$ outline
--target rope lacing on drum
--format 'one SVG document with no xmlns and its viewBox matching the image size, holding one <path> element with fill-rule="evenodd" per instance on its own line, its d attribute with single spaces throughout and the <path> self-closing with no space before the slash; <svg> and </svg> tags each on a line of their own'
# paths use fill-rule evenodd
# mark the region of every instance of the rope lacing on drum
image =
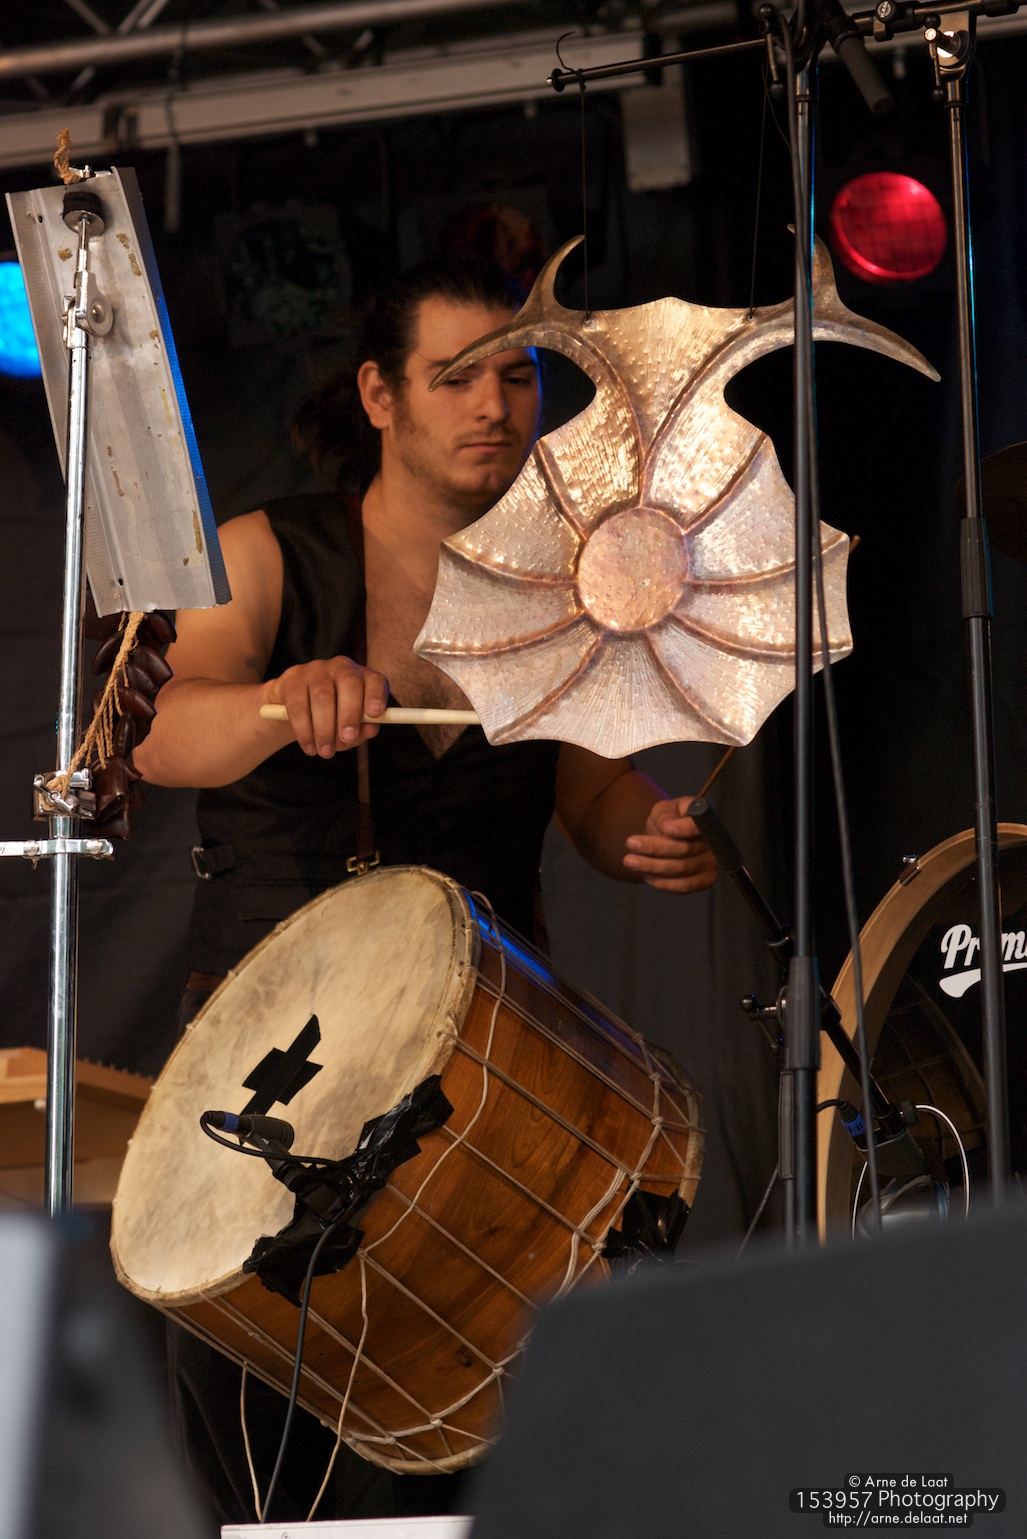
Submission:
<svg viewBox="0 0 1027 1539">
<path fill-rule="evenodd" d="M 673 1154 L 677 1181 L 686 1175 L 686 1161 L 666 1136 L 662 1101 L 667 1088 L 664 1075 L 639 1033 L 627 1031 L 638 1050 L 652 1091 L 649 1136 L 631 1169 L 604 1148 L 603 1155 L 614 1167 L 613 1178 L 600 1198 L 576 1225 L 553 1209 L 553 1216 L 568 1225 L 569 1256 L 564 1276 L 554 1296 L 564 1296 L 602 1257 L 606 1236 L 645 1177 L 647 1164 L 661 1138 Z M 488 916 L 490 938 L 495 941 L 500 967 L 499 985 L 492 1006 L 484 1053 L 471 1053 L 458 1037 L 458 1047 L 480 1065 L 482 1085 L 479 1103 L 465 1127 L 439 1156 L 411 1199 L 400 1196 L 405 1208 L 387 1231 L 360 1251 L 362 1274 L 362 1309 L 364 1325 L 347 1386 L 347 1405 L 357 1367 L 361 1364 L 367 1332 L 366 1274 L 370 1253 L 392 1236 L 413 1212 L 421 1213 L 417 1205 L 444 1160 L 465 1143 L 486 1107 L 491 1079 L 490 1064 L 500 1010 L 507 1003 L 508 964 L 505 943 L 492 906 L 482 894 L 473 894 Z M 344 1436 L 355 1449 L 396 1448 L 424 1467 L 444 1470 L 450 1466 L 447 1459 L 433 1459 L 408 1444 L 410 1440 L 429 1433 L 457 1435 L 462 1442 L 488 1446 L 489 1439 L 450 1424 L 450 1418 L 494 1384 L 502 1404 L 505 1399 L 502 1381 L 508 1367 L 523 1351 L 522 1342 L 501 1362 L 494 1362 L 478 1348 L 464 1343 L 490 1371 L 472 1390 L 441 1412 L 433 1414 L 423 1407 L 423 1422 L 390 1432 L 343 1432 L 344 1407 L 337 1426 L 337 1446 Z M 388 1279 L 435 1318 L 433 1310 L 390 1274 Z M 538 1204 L 541 1199 L 507 1172 L 498 1173 Z M 605 1219 L 597 1236 L 589 1232 L 601 1216 Z M 687 1115 L 671 1101 L 684 1124 L 690 1124 Z M 379 1367 L 366 1362 L 381 1378 L 388 1379 Z M 472 1148 L 471 1153 L 492 1165 L 480 1151 Z M 373 1421 L 366 1412 L 360 1411 L 363 1421 Z M 589 1251 L 582 1263 L 582 1249 Z M 454 1337 L 462 1339 L 450 1324 Z M 406 1390 L 405 1399 L 415 1398 Z"/>
<path fill-rule="evenodd" d="M 640 1186 L 646 1166 L 658 1139 L 663 1135 L 664 1121 L 661 1110 L 664 1077 L 653 1060 L 643 1039 L 636 1036 L 636 1041 L 642 1050 L 653 1091 L 650 1136 L 632 1173 L 621 1166 L 607 1191 L 571 1234 L 571 1251 L 564 1279 L 554 1296 L 560 1297 L 567 1293 L 603 1253 L 606 1243 L 606 1234 L 620 1216 L 631 1197 Z M 587 1232 L 607 1205 L 617 1197 L 626 1176 L 628 1183 L 600 1235 L 592 1237 Z M 591 1250 L 591 1255 L 579 1271 L 577 1264 L 583 1241 Z M 677 1155 L 683 1172 L 685 1163 Z"/>
<path fill-rule="evenodd" d="M 311 1519 L 327 1483 L 344 1435 L 343 1424 L 357 1370 L 363 1360 L 363 1350 L 369 1323 L 366 1305 L 366 1272 L 369 1255 L 392 1236 L 417 1207 L 418 1202 L 445 1160 L 464 1143 L 485 1109 L 488 1095 L 489 1073 L 487 1061 L 491 1055 L 500 1007 L 506 995 L 506 957 L 493 908 L 481 894 L 474 894 L 488 910 L 499 945 L 500 961 L 500 986 L 490 1018 L 482 1072 L 482 1091 L 478 1106 L 462 1131 L 440 1155 L 422 1181 L 412 1199 L 390 1228 L 358 1252 L 361 1269 L 361 1305 L 363 1328 L 348 1379 L 346 1394 L 337 1424 L 336 1442 L 321 1490 L 311 1509 Z M 433 1415 L 425 1409 L 426 1425 L 408 1428 L 385 1437 L 390 1446 L 403 1447 L 403 1439 L 433 1431 L 439 1432 L 444 1438 L 447 1431 L 458 1432 L 463 1439 L 473 1436 L 462 1429 L 448 1428 L 446 1421 L 505 1371 L 505 1364 L 495 1364 L 477 1349 L 472 1349 L 489 1367 L 488 1379 L 476 1385 L 473 1391 L 440 1414 Z M 347 1441 L 359 1450 L 360 1443 L 373 1444 L 383 1440 L 372 1435 L 350 1433 Z M 419 1453 L 411 1453 L 411 1457 L 440 1471 L 445 1469 L 445 1461 L 431 1459 Z M 417 1297 L 391 1277 L 392 1282 L 411 1297 Z M 487 1439 L 473 1439 L 486 1445 Z M 425 1308 L 423 1300 L 416 1299 Z"/>
</svg>

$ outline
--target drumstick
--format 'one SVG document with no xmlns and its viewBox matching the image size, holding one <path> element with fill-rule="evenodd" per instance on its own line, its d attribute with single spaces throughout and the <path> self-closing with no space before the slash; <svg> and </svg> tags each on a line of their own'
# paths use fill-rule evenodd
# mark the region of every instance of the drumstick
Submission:
<svg viewBox="0 0 1027 1539">
<path fill-rule="evenodd" d="M 697 797 L 705 797 L 726 766 L 735 751 L 735 744 L 727 748 L 727 749 L 718 762 L 697 794 Z"/>
<path fill-rule="evenodd" d="M 477 725 L 481 718 L 472 710 L 429 708 L 387 707 L 379 716 L 363 715 L 364 724 L 423 725 Z M 289 721 L 287 709 L 284 705 L 266 704 L 259 708 L 259 716 L 264 720 Z"/>
</svg>

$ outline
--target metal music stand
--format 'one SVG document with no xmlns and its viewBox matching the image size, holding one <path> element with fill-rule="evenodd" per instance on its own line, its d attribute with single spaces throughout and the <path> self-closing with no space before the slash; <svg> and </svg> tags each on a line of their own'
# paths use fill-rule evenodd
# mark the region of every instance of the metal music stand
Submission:
<svg viewBox="0 0 1027 1539">
<path fill-rule="evenodd" d="M 51 418 L 67 489 L 57 770 L 69 768 L 78 742 L 81 688 L 81 633 L 85 573 L 98 615 L 166 608 L 202 608 L 228 602 L 230 594 L 137 180 L 132 170 L 95 172 L 86 166 L 72 187 L 52 186 L 7 196 L 17 251 L 23 269 Z M 77 771 L 66 795 L 49 797 L 49 839 L 0 842 L 0 855 L 52 860 L 45 1204 L 51 1217 L 70 1209 L 72 1201 L 74 1076 L 77 990 L 78 859 L 113 856 L 109 839 L 80 837 L 77 794 L 88 787 L 88 771 Z"/>
</svg>

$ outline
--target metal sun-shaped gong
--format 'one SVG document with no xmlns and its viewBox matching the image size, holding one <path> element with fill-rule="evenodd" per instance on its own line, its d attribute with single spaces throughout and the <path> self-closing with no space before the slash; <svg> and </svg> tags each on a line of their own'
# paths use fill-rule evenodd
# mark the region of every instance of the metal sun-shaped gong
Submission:
<svg viewBox="0 0 1027 1539">
<path fill-rule="evenodd" d="M 554 298 L 555 275 L 575 239 L 550 259 L 517 317 L 459 354 L 433 381 L 433 388 L 469 365 L 505 349 L 537 344 L 561 352 L 577 363 L 596 385 L 596 396 L 584 412 L 537 443 L 513 486 L 487 515 L 443 543 L 435 598 L 414 649 L 454 679 L 475 706 L 491 743 L 543 738 L 572 742 L 611 758 L 671 740 L 746 744 L 794 685 L 794 502 L 769 437 L 726 405 L 723 388 L 754 359 L 793 342 L 792 302 L 756 309 L 714 309 L 671 298 L 629 309 L 590 313 L 567 310 Z M 814 335 L 875 350 L 939 378 L 919 352 L 889 331 L 848 311 L 837 294 L 829 255 L 819 242 L 814 263 Z M 831 660 L 852 650 L 844 588 L 849 538 L 824 523 L 820 528 Z M 814 626 L 815 666 L 824 663 L 819 626 Z"/>
</svg>

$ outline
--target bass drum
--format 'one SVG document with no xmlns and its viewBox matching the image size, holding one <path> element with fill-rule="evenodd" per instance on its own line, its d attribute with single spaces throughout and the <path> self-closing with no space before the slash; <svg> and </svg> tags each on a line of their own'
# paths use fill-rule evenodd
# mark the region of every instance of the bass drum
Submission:
<svg viewBox="0 0 1027 1539">
<path fill-rule="evenodd" d="M 198 1126 L 204 1109 L 243 1110 L 254 1083 L 277 1084 L 282 1100 L 262 1109 L 290 1118 L 297 1151 L 338 1160 L 353 1153 L 365 1122 L 393 1108 L 428 1076 L 438 1074 L 453 1112 L 437 1131 L 419 1135 L 420 1153 L 399 1165 L 359 1221 L 363 1242 L 344 1269 L 314 1278 L 299 1401 L 367 1459 L 401 1473 L 459 1469 L 475 1461 L 499 1428 L 505 1385 L 540 1301 L 608 1271 L 603 1244 L 634 1190 L 694 1200 L 703 1148 L 700 1098 L 681 1069 L 594 1003 L 555 978 L 544 958 L 497 922 L 486 906 L 443 875 L 397 866 L 328 891 L 292 916 L 247 957 L 196 1018 L 160 1076 L 126 1156 L 113 1211 L 112 1250 L 119 1278 L 132 1292 L 168 1313 L 286 1394 L 292 1377 L 298 1309 L 242 1268 L 260 1236 L 275 1236 L 293 1217 L 293 1198 L 262 1161 L 216 1146 Z"/>
<path fill-rule="evenodd" d="M 972 1181 L 986 1170 L 986 1094 L 982 1076 L 977 886 L 973 830 L 952 837 L 908 865 L 861 932 L 867 1034 L 875 1076 L 892 1101 L 936 1106 L 954 1122 L 967 1153 Z M 1027 1170 L 1027 1034 L 1022 1029 L 1027 992 L 1027 826 L 1002 823 L 999 827 L 999 867 L 1003 914 L 1003 950 L 1008 1002 L 1010 1114 L 1014 1167 Z M 862 1160 L 835 1113 L 820 1113 L 818 1153 L 819 1207 L 822 1233 L 848 1232 Z M 936 1170 L 944 1168 L 954 1190 L 963 1183 L 956 1141 L 941 1121 L 924 1113 L 914 1133 Z M 859 1106 L 862 1094 L 829 1041 L 823 1038 L 817 1102 L 843 1097 Z M 855 1002 L 850 953 L 832 989 L 848 1036 L 856 1039 Z"/>
</svg>

